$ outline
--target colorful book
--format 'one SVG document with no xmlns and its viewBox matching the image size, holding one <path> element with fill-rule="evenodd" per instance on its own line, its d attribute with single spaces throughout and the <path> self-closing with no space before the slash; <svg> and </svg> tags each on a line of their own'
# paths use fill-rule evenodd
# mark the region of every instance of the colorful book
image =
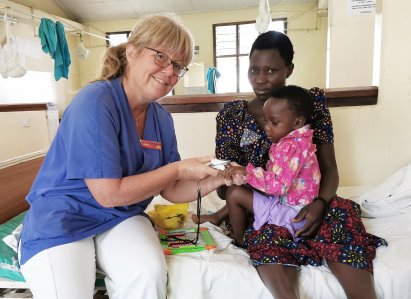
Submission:
<svg viewBox="0 0 411 299">
<path fill-rule="evenodd" d="M 181 253 L 192 252 L 197 252 L 217 248 L 208 229 L 204 227 L 200 227 L 197 242 L 193 242 L 197 236 L 197 228 L 186 228 L 170 230 L 159 230 L 159 238 L 165 255 L 169 255 Z"/>
</svg>

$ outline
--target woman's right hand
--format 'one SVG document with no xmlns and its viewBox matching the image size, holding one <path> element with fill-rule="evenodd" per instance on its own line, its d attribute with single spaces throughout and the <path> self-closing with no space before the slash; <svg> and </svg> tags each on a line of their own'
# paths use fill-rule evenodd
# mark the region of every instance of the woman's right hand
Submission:
<svg viewBox="0 0 411 299">
<path fill-rule="evenodd" d="M 220 171 L 211 167 L 207 165 L 211 160 L 212 157 L 208 156 L 203 157 L 199 157 L 186 159 L 176 162 L 178 169 L 178 180 L 188 180 L 199 181 L 210 176 L 217 176 Z"/>
<path fill-rule="evenodd" d="M 293 223 L 299 222 L 304 220 L 306 221 L 304 225 L 300 230 L 296 232 L 296 236 L 311 237 L 315 236 L 318 232 L 321 226 L 326 208 L 323 202 L 319 200 L 316 200 L 302 208 L 296 216 L 292 221 Z"/>
</svg>

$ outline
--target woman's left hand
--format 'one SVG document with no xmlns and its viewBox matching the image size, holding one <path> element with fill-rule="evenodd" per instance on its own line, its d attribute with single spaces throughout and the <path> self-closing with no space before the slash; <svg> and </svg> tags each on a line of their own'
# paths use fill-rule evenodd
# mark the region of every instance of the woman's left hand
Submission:
<svg viewBox="0 0 411 299">
<path fill-rule="evenodd" d="M 208 156 L 200 157 L 184 159 L 174 163 L 178 166 L 178 180 L 190 180 L 199 181 L 208 177 L 209 176 L 215 176 L 219 175 L 220 171 L 209 166 L 207 164 L 212 159 Z"/>
<path fill-rule="evenodd" d="M 296 232 L 296 236 L 303 237 L 310 237 L 316 235 L 321 226 L 326 208 L 323 201 L 317 200 L 309 204 L 302 208 L 296 216 L 291 222 L 299 222 L 305 219 L 306 221 L 304 225 L 300 230 Z"/>
</svg>

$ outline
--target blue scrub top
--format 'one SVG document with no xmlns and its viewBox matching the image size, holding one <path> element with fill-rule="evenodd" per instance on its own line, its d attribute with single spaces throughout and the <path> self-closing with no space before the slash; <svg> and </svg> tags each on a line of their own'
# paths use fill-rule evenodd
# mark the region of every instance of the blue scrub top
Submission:
<svg viewBox="0 0 411 299">
<path fill-rule="evenodd" d="M 144 139 L 161 143 L 161 150 L 142 148 L 138 135 L 136 123 L 120 80 L 118 77 L 111 81 L 99 81 L 91 83 L 80 91 L 66 110 L 58 131 L 28 195 L 26 199 L 31 206 L 24 219 L 21 240 L 21 254 L 20 263 L 23 264 L 34 255 L 48 248 L 80 240 L 108 230 L 127 218 L 143 212 L 151 201 L 152 197 L 136 204 L 112 208 L 104 208 L 96 201 L 87 187 L 84 179 L 97 178 L 120 178 L 150 171 L 172 162 L 180 160 L 172 117 L 158 102 L 148 103 Z"/>
</svg>

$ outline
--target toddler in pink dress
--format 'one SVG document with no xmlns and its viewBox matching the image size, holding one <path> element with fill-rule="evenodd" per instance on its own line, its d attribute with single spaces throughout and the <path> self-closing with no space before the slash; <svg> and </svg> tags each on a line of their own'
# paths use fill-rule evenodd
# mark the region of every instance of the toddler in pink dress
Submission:
<svg viewBox="0 0 411 299">
<path fill-rule="evenodd" d="M 295 86 L 287 86 L 282 88 L 281 97 L 269 97 L 263 107 L 265 123 L 265 130 L 267 137 L 272 143 L 269 152 L 269 160 L 266 165 L 265 169 L 248 164 L 244 167 L 232 162 L 223 174 L 226 179 L 234 179 L 237 185 L 248 184 L 254 191 L 244 188 L 238 189 L 236 196 L 231 196 L 228 205 L 235 240 L 240 246 L 246 226 L 243 215 L 245 209 L 254 213 L 253 229 L 258 230 L 266 223 L 286 227 L 296 241 L 296 232 L 304 226 L 304 221 L 294 223 L 292 220 L 304 206 L 312 202 L 314 198 L 318 195 L 320 183 L 320 170 L 316 155 L 316 147 L 312 142 L 313 131 L 307 123 L 311 116 L 313 108 L 313 101 L 305 89 Z"/>
<path fill-rule="evenodd" d="M 252 187 L 266 194 L 264 195 L 255 190 L 253 194 L 254 229 L 258 230 L 266 223 L 286 227 L 292 235 L 303 226 L 305 222 L 292 223 L 291 221 L 297 214 L 301 208 L 310 203 L 318 195 L 320 180 L 320 172 L 318 162 L 315 154 L 316 150 L 316 146 L 312 143 L 312 138 L 313 130 L 309 129 L 309 125 L 305 125 L 304 127 L 294 130 L 280 140 L 277 144 L 273 143 L 269 152 L 269 160 L 266 165 L 266 171 L 261 167 L 255 167 L 249 163 L 246 168 L 246 182 Z"/>
</svg>

